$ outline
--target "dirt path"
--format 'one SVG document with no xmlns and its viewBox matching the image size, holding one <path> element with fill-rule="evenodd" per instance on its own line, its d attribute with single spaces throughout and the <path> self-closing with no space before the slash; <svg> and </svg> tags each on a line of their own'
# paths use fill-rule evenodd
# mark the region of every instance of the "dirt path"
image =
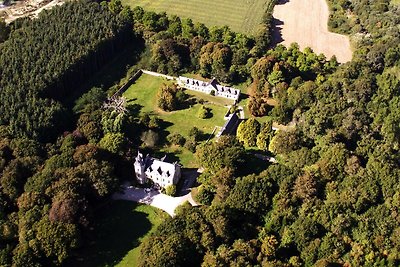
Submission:
<svg viewBox="0 0 400 267">
<path fill-rule="evenodd" d="M 37 17 L 40 12 L 47 9 L 50 9 L 57 5 L 62 5 L 66 0 L 29 0 L 27 1 L 20 1 L 15 4 L 10 6 L 4 7 L 0 10 L 0 17 L 4 18 L 7 24 L 19 18 L 28 16 L 31 17 Z"/>
<path fill-rule="evenodd" d="M 352 53 L 349 38 L 346 36 L 329 32 L 327 24 L 329 16 L 329 9 L 326 0 L 280 0 L 274 9 L 273 15 L 275 27 L 274 38 L 275 43 L 281 43 L 287 46 L 294 42 L 298 43 L 301 49 L 307 47 L 311 47 L 315 53 L 324 53 L 328 59 L 335 54 L 339 63 L 344 63 L 350 61 L 352 57 Z"/>
</svg>

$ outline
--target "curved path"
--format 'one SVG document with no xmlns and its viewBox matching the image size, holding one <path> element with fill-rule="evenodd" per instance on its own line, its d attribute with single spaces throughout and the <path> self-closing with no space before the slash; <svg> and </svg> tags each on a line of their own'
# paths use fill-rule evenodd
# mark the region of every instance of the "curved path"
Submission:
<svg viewBox="0 0 400 267">
<path fill-rule="evenodd" d="M 306 47 L 311 47 L 315 53 L 324 53 L 328 59 L 335 54 L 339 63 L 344 63 L 350 61 L 352 57 L 352 52 L 348 36 L 333 33 L 328 30 L 329 9 L 326 0 L 278 0 L 278 4 L 275 5 L 273 14 L 275 27 L 274 40 L 274 44 L 281 43 L 288 47 L 292 42 L 297 42 L 302 50 Z"/>
<path fill-rule="evenodd" d="M 153 190 L 146 192 L 146 190 L 142 188 L 137 188 L 123 184 L 122 188 L 122 192 L 118 192 L 114 194 L 112 198 L 116 200 L 125 200 L 132 201 L 144 204 L 153 206 L 161 209 L 165 211 L 173 217 L 175 214 L 175 209 L 182 204 L 188 200 L 191 205 L 196 206 L 197 204 L 193 199 L 190 193 L 180 197 L 173 197 L 160 193 L 159 191 Z"/>
</svg>

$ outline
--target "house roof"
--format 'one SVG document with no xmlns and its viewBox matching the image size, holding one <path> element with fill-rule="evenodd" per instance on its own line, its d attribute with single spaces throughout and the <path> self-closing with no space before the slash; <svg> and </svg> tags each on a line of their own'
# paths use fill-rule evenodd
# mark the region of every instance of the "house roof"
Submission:
<svg viewBox="0 0 400 267">
<path fill-rule="evenodd" d="M 159 175 L 164 175 L 167 177 L 172 177 L 175 175 L 176 165 L 176 164 L 164 162 L 157 159 L 151 158 L 146 164 L 145 170 L 149 169 L 151 173 L 153 171 L 151 170 L 158 172 Z"/>
<path fill-rule="evenodd" d="M 240 120 L 237 114 L 236 113 L 232 113 L 234 114 L 231 114 L 229 119 L 226 122 L 222 128 L 220 132 L 220 135 L 229 134 L 233 134 L 236 130 Z"/>
<path fill-rule="evenodd" d="M 160 159 L 154 158 L 148 155 L 144 158 L 142 153 L 138 152 L 138 156 L 136 157 L 136 161 L 144 165 L 145 172 L 155 173 L 156 172 L 160 175 L 164 175 L 167 177 L 172 177 L 175 175 L 176 167 L 180 165 L 176 163 L 169 163 L 164 160 L 166 160 L 166 156 Z"/>
<path fill-rule="evenodd" d="M 191 85 L 195 85 L 197 86 L 207 88 L 205 87 L 210 87 L 215 90 L 219 92 L 226 92 L 232 95 L 239 95 L 240 91 L 240 90 L 230 87 L 221 85 L 215 78 L 212 78 L 212 80 L 210 82 L 206 83 L 205 82 L 194 79 L 181 76 L 180 75 L 179 80 L 182 81 L 185 85 L 185 83 Z"/>
</svg>

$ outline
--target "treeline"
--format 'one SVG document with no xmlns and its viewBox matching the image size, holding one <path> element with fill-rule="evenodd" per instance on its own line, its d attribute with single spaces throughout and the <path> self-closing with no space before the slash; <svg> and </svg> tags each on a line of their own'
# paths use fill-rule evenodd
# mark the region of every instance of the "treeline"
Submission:
<svg viewBox="0 0 400 267">
<path fill-rule="evenodd" d="M 40 18 L 36 20 L 23 19 L 18 29 L 13 30 L 8 40 L 0 45 L 0 100 L 2 104 L 0 108 L 0 124 L 8 126 L 13 136 L 25 136 L 48 140 L 54 139 L 68 121 L 68 117 L 63 110 L 63 100 L 73 94 L 87 77 L 95 72 L 123 46 L 125 41 L 129 41 L 131 32 L 128 24 L 108 10 L 95 3 L 81 2 L 77 3 L 67 3 L 61 7 L 41 13 Z"/>
<path fill-rule="evenodd" d="M 378 35 L 382 37 L 388 33 L 384 31 L 390 31 L 394 30 L 390 26 L 398 25 L 399 21 L 398 17 L 399 11 L 399 7 L 394 1 L 386 0 L 368 1 L 368 0 L 336 1 L 328 0 L 329 7 L 331 12 L 328 24 L 331 30 L 345 34 L 355 34 L 357 33 Z M 356 36 L 356 40 L 360 37 Z"/>
<path fill-rule="evenodd" d="M 135 136 L 139 123 L 131 110 L 119 115 L 113 108 L 105 110 L 102 106 L 108 95 L 103 89 L 95 88 L 78 97 L 83 83 L 123 48 L 133 35 L 131 14 L 126 9 L 116 10 L 107 4 L 103 5 L 91 2 L 73 1 L 40 14 L 38 19 L 19 19 L 7 28 L 11 33 L 7 40 L 0 44 L 0 253 L 0 266 L 58 266 L 64 264 L 76 249 L 86 245 L 93 226 L 93 212 L 120 186 L 120 177 L 129 177 L 134 173 L 129 163 L 131 154 L 128 136 Z"/>
<path fill-rule="evenodd" d="M 139 7 L 133 8 L 134 25 L 135 31 L 142 33 L 149 47 L 148 56 L 148 60 L 144 66 L 154 71 L 171 74 L 175 74 L 187 71 L 198 72 L 205 77 L 210 77 L 215 76 L 220 80 L 226 82 L 237 82 L 246 81 L 249 77 L 250 73 L 250 69 L 254 62 L 267 51 L 271 41 L 270 36 L 271 27 L 270 22 L 271 17 L 266 15 L 264 20 L 258 32 L 255 36 L 249 36 L 231 31 L 228 26 L 207 28 L 203 23 L 195 23 L 190 19 L 182 19 L 176 16 L 167 17 L 166 13 L 157 13 L 150 11 L 146 11 Z"/>
</svg>

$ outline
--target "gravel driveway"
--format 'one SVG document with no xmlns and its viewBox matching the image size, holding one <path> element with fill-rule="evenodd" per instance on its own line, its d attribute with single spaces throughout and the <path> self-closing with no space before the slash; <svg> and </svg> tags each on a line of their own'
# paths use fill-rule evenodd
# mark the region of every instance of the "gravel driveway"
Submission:
<svg viewBox="0 0 400 267">
<path fill-rule="evenodd" d="M 187 201 L 194 206 L 197 205 L 193 199 L 190 192 L 184 196 L 178 197 L 173 197 L 160 193 L 159 191 L 153 190 L 146 192 L 146 189 L 133 187 L 128 185 L 122 185 L 122 192 L 117 192 L 111 197 L 116 200 L 127 200 L 153 206 L 161 209 L 165 211 L 173 217 L 175 214 L 174 212 L 176 208 L 182 204 Z"/>
</svg>

